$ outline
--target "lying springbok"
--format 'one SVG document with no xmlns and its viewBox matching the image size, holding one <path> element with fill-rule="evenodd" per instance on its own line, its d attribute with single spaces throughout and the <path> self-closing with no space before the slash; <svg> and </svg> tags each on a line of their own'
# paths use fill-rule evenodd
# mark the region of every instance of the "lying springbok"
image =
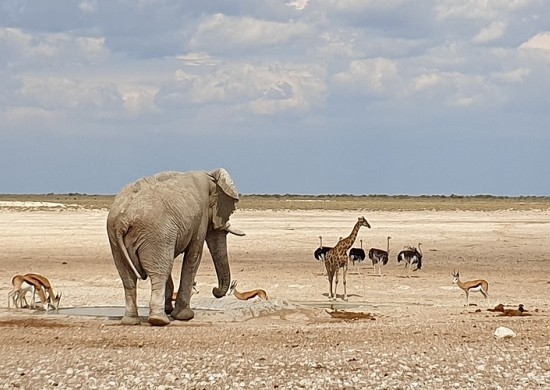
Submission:
<svg viewBox="0 0 550 390">
<path fill-rule="evenodd" d="M 257 289 L 243 292 L 236 291 L 237 281 L 235 280 L 231 282 L 230 288 L 227 295 L 234 295 L 237 299 L 242 300 L 249 300 L 255 298 L 262 300 L 268 300 L 267 294 L 265 290 L 261 289 Z"/>
<path fill-rule="evenodd" d="M 32 291 L 33 295 L 31 308 L 35 308 L 35 294 L 38 294 L 44 309 L 47 313 L 52 308 L 57 311 L 58 309 L 61 297 L 61 293 L 55 294 L 52 286 L 49 280 L 44 275 L 33 273 L 22 275 L 15 275 L 12 279 L 13 288 L 8 297 L 8 307 L 9 305 L 9 301 L 13 296 L 14 304 L 16 300 L 15 297 L 17 293 L 21 308 L 22 304 L 22 300 L 27 298 L 24 297 L 28 291 Z"/>
</svg>

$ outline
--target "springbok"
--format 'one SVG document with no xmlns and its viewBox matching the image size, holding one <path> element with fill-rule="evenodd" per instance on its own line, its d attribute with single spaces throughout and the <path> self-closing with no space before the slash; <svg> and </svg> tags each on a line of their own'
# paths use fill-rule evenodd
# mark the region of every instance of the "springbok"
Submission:
<svg viewBox="0 0 550 390">
<path fill-rule="evenodd" d="M 12 284 L 12 290 L 8 294 L 8 310 L 10 307 L 10 303 L 13 302 L 15 308 L 23 308 L 23 301 L 25 301 L 25 306 L 34 309 L 35 307 L 35 299 L 36 289 L 35 285 L 26 281 L 23 275 L 14 275 L 11 280 Z M 27 292 L 31 292 L 32 296 L 31 304 L 29 305 L 26 299 Z"/>
<path fill-rule="evenodd" d="M 227 295 L 233 294 L 237 299 L 242 300 L 249 300 L 255 298 L 262 300 L 268 300 L 267 294 L 265 290 L 261 289 L 257 289 L 244 292 L 240 292 L 236 290 L 237 281 L 235 280 L 231 282 L 230 288 Z"/>
<path fill-rule="evenodd" d="M 18 294 L 18 298 L 21 304 L 27 291 L 33 291 L 32 305 L 30 307 L 35 308 L 35 298 L 34 293 L 38 294 L 44 309 L 47 313 L 51 308 L 58 310 L 61 297 L 61 293 L 55 294 L 52 286 L 49 280 L 44 275 L 33 273 L 22 275 L 15 275 L 12 279 L 13 289 L 10 293 L 15 302 L 15 295 Z"/>
<path fill-rule="evenodd" d="M 454 279 L 453 279 L 452 283 L 457 285 L 465 292 L 466 298 L 466 305 L 464 306 L 469 306 L 469 292 L 480 292 L 484 296 L 486 304 L 488 300 L 488 283 L 486 280 L 480 279 L 468 281 L 463 282 L 459 280 L 459 272 L 455 271 L 452 275 Z"/>
</svg>

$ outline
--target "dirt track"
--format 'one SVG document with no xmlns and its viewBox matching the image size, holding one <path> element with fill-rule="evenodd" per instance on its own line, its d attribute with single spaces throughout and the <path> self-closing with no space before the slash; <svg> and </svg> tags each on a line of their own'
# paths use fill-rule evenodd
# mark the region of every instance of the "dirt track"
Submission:
<svg viewBox="0 0 550 390">
<path fill-rule="evenodd" d="M 241 322 L 175 322 L 166 328 L 121 327 L 116 320 L 31 315 L 29 311 L 0 309 L 0 388 L 29 388 L 38 381 L 42 388 L 344 388 L 543 388 L 550 386 L 550 276 L 550 211 L 498 212 L 400 212 L 368 213 L 333 211 L 273 212 L 238 211 L 231 221 L 248 235 L 229 239 L 232 274 L 242 290 L 264 288 L 272 298 L 308 305 Z M 63 294 L 62 306 L 124 305 L 122 287 L 110 256 L 105 230 L 106 211 L 6 211 L 0 213 L 0 289 L 6 298 L 12 274 L 30 272 L 44 273 Z M 349 311 L 367 308 L 374 318 L 351 321 L 332 319 L 321 306 L 327 304 L 328 284 L 323 264 L 312 259 L 321 234 L 325 245 L 334 245 L 339 236 L 347 236 L 358 216 L 364 214 L 373 227 L 359 231 L 365 247 L 385 247 L 385 236 L 391 236 L 391 259 L 382 277 L 374 276 L 372 266 L 366 262 L 349 268 L 348 277 L 349 304 L 340 306 Z M 472 293 L 471 302 L 480 306 L 463 307 L 464 294 L 450 283 L 452 269 L 460 269 L 462 279 L 485 278 L 490 282 L 491 307 L 500 302 L 513 307 L 522 302 L 531 316 L 506 318 L 487 311 L 480 296 Z M 404 245 L 414 245 L 423 242 L 425 268 L 409 277 L 396 265 L 395 256 Z M 217 278 L 206 250 L 197 280 L 201 294 L 208 294 Z M 492 332 L 501 324 L 515 330 L 517 338 L 496 341 Z M 148 285 L 143 281 L 139 295 L 140 306 L 148 303 Z"/>
</svg>

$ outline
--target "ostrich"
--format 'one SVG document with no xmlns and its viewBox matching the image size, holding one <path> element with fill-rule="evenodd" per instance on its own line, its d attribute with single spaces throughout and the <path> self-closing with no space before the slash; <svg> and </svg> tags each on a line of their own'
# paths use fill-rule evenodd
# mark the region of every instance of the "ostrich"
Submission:
<svg viewBox="0 0 550 390">
<path fill-rule="evenodd" d="M 360 248 L 351 248 L 349 252 L 349 257 L 352 261 L 353 265 L 355 265 L 355 261 L 360 262 L 364 260 L 366 256 L 365 252 L 363 249 L 363 241 L 361 238 L 360 243 Z"/>
<path fill-rule="evenodd" d="M 385 265 L 388 263 L 389 257 L 389 242 L 391 238 L 389 235 L 387 238 L 387 247 L 386 251 L 376 248 L 371 248 L 369 251 L 369 257 L 372 261 L 373 266 L 375 270 L 378 265 L 379 275 L 380 277 L 381 275 L 381 265 Z"/>
<path fill-rule="evenodd" d="M 413 265 L 416 265 L 416 267 L 413 271 L 421 270 L 422 266 L 422 254 L 421 247 L 422 243 L 418 243 L 418 249 L 413 247 L 408 247 L 404 250 L 399 253 L 397 257 L 397 262 L 405 261 L 405 269 L 409 268 L 409 272 Z"/>
<path fill-rule="evenodd" d="M 323 246 L 322 243 L 322 236 L 319 236 L 320 242 L 320 246 L 314 252 L 314 256 L 316 260 L 320 261 L 324 261 L 325 259 L 326 254 L 332 247 Z"/>
</svg>

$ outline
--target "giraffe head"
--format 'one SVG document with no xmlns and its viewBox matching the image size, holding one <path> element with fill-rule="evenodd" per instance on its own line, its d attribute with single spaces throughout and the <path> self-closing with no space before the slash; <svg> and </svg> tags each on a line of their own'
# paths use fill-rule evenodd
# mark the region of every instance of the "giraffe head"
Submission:
<svg viewBox="0 0 550 390">
<path fill-rule="evenodd" d="M 360 226 L 364 226 L 368 228 L 372 228 L 371 227 L 367 220 L 366 220 L 363 216 L 358 218 L 358 224 L 359 222 Z"/>
</svg>

